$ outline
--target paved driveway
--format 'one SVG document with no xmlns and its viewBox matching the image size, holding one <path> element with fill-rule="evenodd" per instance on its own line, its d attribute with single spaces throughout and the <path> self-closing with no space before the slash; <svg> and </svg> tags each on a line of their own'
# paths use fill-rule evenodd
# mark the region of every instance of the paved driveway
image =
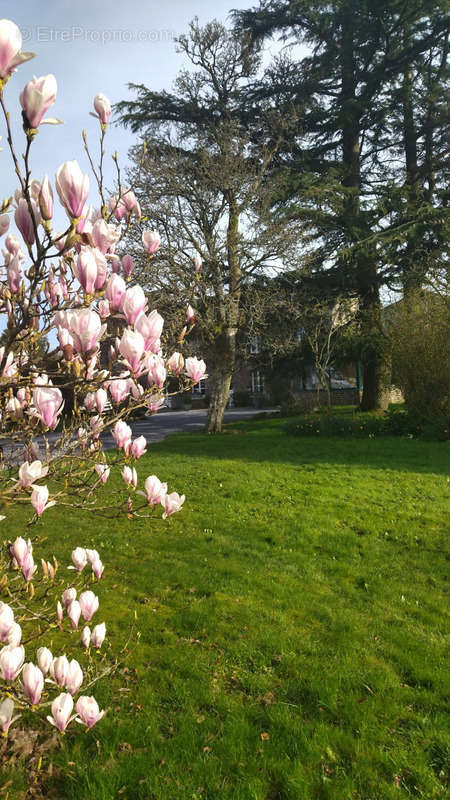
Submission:
<svg viewBox="0 0 450 800">
<path fill-rule="evenodd" d="M 202 409 L 185 411 L 175 411 L 161 412 L 142 420 L 129 423 L 133 432 L 133 438 L 144 435 L 149 443 L 162 441 L 168 434 L 186 431 L 202 431 L 206 421 L 207 411 Z M 225 423 L 250 418 L 262 412 L 259 410 L 244 408 L 226 410 L 224 419 Z M 6 440 L 1 443 L 5 461 L 10 460 L 14 463 L 20 463 L 22 459 L 21 451 L 15 453 L 11 442 Z M 116 447 L 111 433 L 105 433 L 101 438 L 105 449 L 111 449 Z M 47 437 L 50 445 L 58 439 L 58 434 L 49 433 Z M 277 407 L 263 410 L 269 412 L 277 412 Z M 37 437 L 36 441 L 40 446 L 42 443 L 42 437 Z"/>
<path fill-rule="evenodd" d="M 161 441 L 169 434 L 186 431 L 198 432 L 203 430 L 206 421 L 207 411 L 203 409 L 196 409 L 187 411 L 171 411 L 159 413 L 145 419 L 136 421 L 131 423 L 134 437 L 144 435 L 149 443 Z M 250 418 L 262 412 L 258 409 L 237 408 L 225 411 L 224 423 Z M 107 433 L 101 437 L 105 450 L 114 447 L 114 442 L 111 434 Z M 276 412 L 277 408 L 263 409 L 268 412 Z"/>
</svg>

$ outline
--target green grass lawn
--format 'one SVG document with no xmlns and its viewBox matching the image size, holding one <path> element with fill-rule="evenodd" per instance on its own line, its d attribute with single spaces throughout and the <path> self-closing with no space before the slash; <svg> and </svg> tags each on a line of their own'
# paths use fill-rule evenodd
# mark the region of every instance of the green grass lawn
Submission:
<svg viewBox="0 0 450 800">
<path fill-rule="evenodd" d="M 107 568 L 99 592 L 110 639 L 123 642 L 136 609 L 141 639 L 127 670 L 97 687 L 95 696 L 110 709 L 105 719 L 87 735 L 78 725 L 54 755 L 54 797 L 72 800 L 375 800 L 448 797 L 450 774 L 448 634 L 448 529 L 449 453 L 447 444 L 399 438 L 357 439 L 287 436 L 284 419 L 238 424 L 219 437 L 183 433 L 151 447 L 139 464 L 140 477 L 154 472 L 187 497 L 184 510 L 167 521 L 102 520 L 52 509 L 44 513 L 43 532 L 60 560 L 77 544 L 97 547 Z M 14 772 L 8 798 L 23 797 L 21 772 Z M 102 491 L 109 493 L 122 484 L 118 475 Z M 17 531 L 1 529 L 9 537 L 24 533 L 18 516 Z"/>
</svg>

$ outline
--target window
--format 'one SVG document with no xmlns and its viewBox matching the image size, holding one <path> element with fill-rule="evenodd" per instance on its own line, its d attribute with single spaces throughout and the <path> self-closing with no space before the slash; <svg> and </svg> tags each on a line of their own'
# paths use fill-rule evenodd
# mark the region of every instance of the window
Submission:
<svg viewBox="0 0 450 800">
<path fill-rule="evenodd" d="M 195 396 L 204 396 L 206 393 L 206 380 L 202 379 L 193 387 L 192 388 L 192 395 Z"/>
<path fill-rule="evenodd" d="M 249 354 L 255 355 L 260 353 L 262 344 L 262 340 L 261 336 L 256 335 L 252 335 L 249 339 Z"/>
<path fill-rule="evenodd" d="M 251 385 L 253 394 L 259 394 L 264 392 L 264 377 L 260 370 L 253 370 L 251 373 Z"/>
</svg>

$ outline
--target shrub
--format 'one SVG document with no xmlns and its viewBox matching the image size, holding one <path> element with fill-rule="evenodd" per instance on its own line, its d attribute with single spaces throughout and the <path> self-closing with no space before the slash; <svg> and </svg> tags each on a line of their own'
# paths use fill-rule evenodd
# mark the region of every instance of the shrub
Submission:
<svg viewBox="0 0 450 800">
<path fill-rule="evenodd" d="M 447 344 L 450 340 L 450 308 L 448 300 L 434 293 L 421 291 L 413 294 L 396 305 L 394 309 L 390 330 L 393 348 L 393 374 L 396 382 L 402 389 L 411 418 L 419 428 L 445 428 L 450 415 L 450 348 Z"/>
</svg>

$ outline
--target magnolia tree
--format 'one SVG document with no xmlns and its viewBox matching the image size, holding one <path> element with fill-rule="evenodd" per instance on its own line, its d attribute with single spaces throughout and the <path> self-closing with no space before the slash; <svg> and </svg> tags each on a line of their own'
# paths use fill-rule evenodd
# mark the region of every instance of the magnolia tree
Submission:
<svg viewBox="0 0 450 800">
<path fill-rule="evenodd" d="M 147 450 L 144 436 L 134 437 L 126 419 L 137 407 L 153 414 L 164 404 L 168 379 L 172 391 L 185 391 L 205 376 L 205 363 L 195 357 L 184 359 L 181 352 L 166 353 L 162 315 L 149 308 L 143 289 L 133 281 L 133 259 L 120 249 L 121 240 L 132 225 L 140 226 L 142 246 L 151 260 L 161 244 L 157 232 L 144 229 L 140 208 L 132 188 L 122 186 L 116 153 L 113 157 L 118 175 L 114 192 L 107 194 L 104 181 L 104 146 L 111 109 L 108 99 L 100 93 L 93 101 L 100 132 L 100 159 L 95 165 L 83 132 L 84 143 L 97 195 L 97 208 L 90 204 L 91 179 L 74 160 L 65 162 L 56 171 L 53 190 L 50 177 L 32 178 L 31 161 L 32 144 L 44 124 L 57 124 L 59 120 L 43 117 L 56 99 L 57 85 L 53 74 L 32 79 L 20 94 L 25 142 L 23 157 L 17 156 L 6 101 L 8 83 L 22 63 L 34 56 L 21 50 L 21 32 L 11 20 L 0 20 L 0 99 L 8 148 L 19 186 L 14 196 L 3 200 L 0 209 L 0 230 L 3 258 L 0 262 L 0 410 L 2 526 L 9 540 L 1 565 L 0 587 L 6 602 L 0 602 L 0 674 L 3 681 L 0 726 L 5 735 L 17 716 L 38 709 L 62 733 L 74 717 L 89 729 L 104 716 L 89 690 L 109 667 L 93 653 L 102 647 L 106 631 L 105 622 L 90 623 L 100 607 L 94 584 L 102 579 L 104 568 L 98 551 L 79 546 L 72 552 L 72 574 L 58 568 L 56 558 L 36 560 L 37 541 L 19 535 L 11 512 L 21 504 L 30 509 L 30 526 L 56 504 L 108 516 L 123 513 L 130 517 L 156 513 L 159 507 L 164 519 L 181 509 L 185 498 L 153 474 L 139 480 L 135 464 Z M 112 470 L 121 471 L 122 492 L 102 503 L 101 491 Z M 56 231 L 52 225 L 55 198 L 67 216 L 66 230 Z M 107 457 L 102 448 L 102 434 L 110 428 L 117 450 Z M 194 323 L 189 305 L 178 340 L 181 344 Z M 62 641 L 57 652 L 50 652 L 45 643 L 50 631 L 54 641 Z M 67 581 L 65 575 L 76 574 L 76 580 Z M 193 284 L 199 279 L 193 264 Z M 81 638 L 73 634 L 82 627 Z"/>
</svg>

